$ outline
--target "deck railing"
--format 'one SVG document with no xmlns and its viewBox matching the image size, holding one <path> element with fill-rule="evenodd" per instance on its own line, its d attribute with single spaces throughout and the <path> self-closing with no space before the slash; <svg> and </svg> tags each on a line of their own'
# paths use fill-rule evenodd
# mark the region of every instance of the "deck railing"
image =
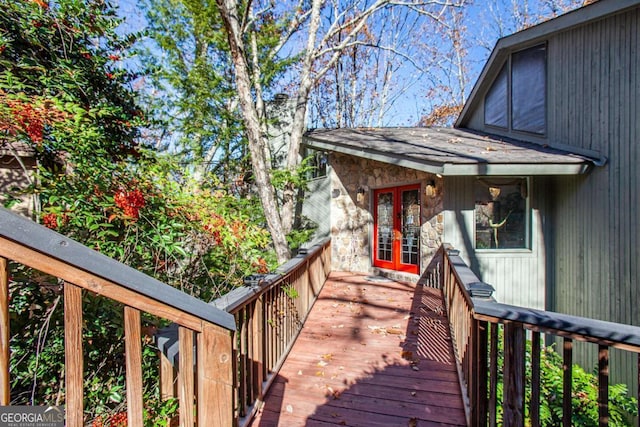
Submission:
<svg viewBox="0 0 640 427">
<path fill-rule="evenodd" d="M 9 405 L 11 401 L 9 299 L 9 262 L 15 262 L 55 277 L 62 283 L 64 300 L 65 387 L 66 427 L 80 427 L 85 425 L 83 402 L 85 396 L 83 384 L 85 376 L 83 361 L 83 292 L 87 291 L 122 304 L 124 312 L 127 420 L 129 426 L 143 427 L 143 390 L 141 322 L 141 312 L 176 323 L 179 331 L 182 354 L 176 385 L 180 401 L 180 425 L 205 427 L 233 425 L 232 333 L 237 326 L 233 316 L 81 245 L 55 232 L 0 208 L 0 405 Z"/>
<path fill-rule="evenodd" d="M 287 355 L 330 272 L 330 239 L 323 243 L 310 248 L 279 268 L 276 273 L 256 278 L 252 285 L 234 290 L 216 301 L 215 305 L 234 315 L 237 326 L 237 331 L 234 341 L 234 362 L 236 363 L 234 381 L 235 393 L 234 412 L 241 426 L 250 420 Z"/>
<path fill-rule="evenodd" d="M 445 244 L 441 250 L 443 254 L 442 283 L 445 300 L 467 413 L 468 424 L 474 426 L 495 426 L 497 422 L 497 390 L 501 385 L 503 398 L 501 426 L 525 426 L 525 375 L 531 379 L 530 406 L 528 410 L 530 426 L 540 426 L 541 333 L 548 339 L 555 336 L 562 341 L 563 375 L 562 426 L 572 426 L 572 382 L 573 340 L 591 343 L 598 347 L 598 390 L 599 426 L 607 426 L 609 421 L 609 347 L 618 348 L 637 355 L 640 369 L 640 327 L 619 324 L 502 304 L 487 298 L 473 298 L 469 290 L 481 283 L 455 250 Z M 498 385 L 498 346 L 500 329 L 502 329 L 504 361 L 502 368 L 502 383 Z M 531 363 L 526 363 L 526 347 L 527 333 L 531 341 Z"/>
<path fill-rule="evenodd" d="M 330 272 L 330 239 L 299 254 L 272 274 L 250 276 L 246 281 L 247 286 L 237 288 L 216 300 L 213 305 L 233 315 L 238 329 L 233 338 L 233 415 L 238 425 L 245 425 L 250 421 L 299 333 L 308 314 Z M 173 327 L 160 332 L 158 340 L 163 362 L 167 366 L 166 372 L 171 373 L 172 366 L 177 366 L 177 372 L 184 369 L 177 354 L 182 354 L 177 347 L 182 338 L 178 338 Z M 161 386 L 163 396 L 172 397 L 174 380 L 171 376 L 166 376 Z"/>
</svg>

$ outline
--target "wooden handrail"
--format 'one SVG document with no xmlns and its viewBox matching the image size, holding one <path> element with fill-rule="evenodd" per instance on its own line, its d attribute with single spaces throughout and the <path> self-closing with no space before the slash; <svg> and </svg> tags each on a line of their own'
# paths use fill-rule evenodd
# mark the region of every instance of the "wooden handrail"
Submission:
<svg viewBox="0 0 640 427">
<path fill-rule="evenodd" d="M 192 357 L 189 363 L 191 370 L 185 368 L 177 372 L 180 403 L 180 426 L 193 426 L 193 413 L 198 427 L 231 426 L 234 421 L 233 406 L 232 338 L 236 327 L 236 319 L 231 315 L 84 246 L 47 228 L 0 208 L 0 404 L 10 404 L 8 288 L 8 260 L 21 264 L 62 280 L 65 299 L 65 361 L 66 426 L 80 427 L 85 424 L 83 409 L 83 325 L 82 292 L 86 290 L 124 305 L 128 425 L 138 427 L 143 425 L 141 345 L 141 313 L 147 313 L 179 325 L 183 345 L 188 345 L 191 351 L 195 343 L 197 355 L 194 368 Z M 196 335 L 191 346 L 185 337 Z M 166 363 L 161 371 L 166 373 Z M 193 389 L 197 383 L 197 394 Z"/>
<path fill-rule="evenodd" d="M 640 327 L 615 323 L 498 303 L 491 299 L 472 298 L 469 292 L 470 285 L 480 281 L 453 248 L 445 244 L 440 249 L 443 256 L 443 265 L 441 281 L 449 320 L 457 365 L 467 413 L 467 424 L 475 426 L 497 425 L 496 413 L 498 381 L 498 347 L 499 333 L 503 334 L 504 343 L 503 388 L 503 426 L 524 425 L 525 407 L 525 370 L 529 368 L 531 376 L 530 425 L 535 426 L 540 425 L 540 374 L 541 334 L 562 338 L 561 354 L 563 358 L 564 375 L 563 380 L 563 395 L 570 398 L 563 398 L 563 425 L 570 426 L 572 421 L 571 382 L 574 340 L 592 343 L 598 346 L 598 374 L 599 388 L 598 401 L 600 426 L 608 425 L 608 392 L 609 348 L 613 347 L 637 354 L 640 369 Z M 526 342 L 526 330 L 531 335 L 531 366 L 525 366 Z"/>
</svg>

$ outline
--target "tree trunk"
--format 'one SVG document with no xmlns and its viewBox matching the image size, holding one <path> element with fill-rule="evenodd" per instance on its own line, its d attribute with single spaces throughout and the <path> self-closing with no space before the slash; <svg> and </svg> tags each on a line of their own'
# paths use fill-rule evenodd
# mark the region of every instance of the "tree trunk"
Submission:
<svg viewBox="0 0 640 427">
<path fill-rule="evenodd" d="M 252 98 L 249 70 L 245 55 L 245 50 L 238 19 L 238 13 L 235 0 L 217 0 L 221 16 L 227 33 L 234 69 L 239 100 L 246 129 L 254 176 L 267 223 L 273 242 L 279 264 L 290 259 L 290 252 L 278 210 L 274 187 L 272 186 L 269 174 L 269 166 L 266 161 L 265 150 L 266 139 L 261 130 L 258 114 Z"/>
<path fill-rule="evenodd" d="M 307 101 L 312 85 L 310 80 L 306 82 L 303 81 L 296 99 L 295 109 L 291 129 L 288 153 L 287 156 L 287 163 L 286 167 L 293 173 L 299 165 L 300 157 L 300 149 L 304 132 L 306 128 L 306 111 Z M 291 230 L 293 226 L 295 218 L 294 217 L 296 205 L 296 189 L 291 185 L 287 185 L 284 190 L 283 195 L 283 204 L 280 211 L 283 227 L 287 232 Z"/>
</svg>

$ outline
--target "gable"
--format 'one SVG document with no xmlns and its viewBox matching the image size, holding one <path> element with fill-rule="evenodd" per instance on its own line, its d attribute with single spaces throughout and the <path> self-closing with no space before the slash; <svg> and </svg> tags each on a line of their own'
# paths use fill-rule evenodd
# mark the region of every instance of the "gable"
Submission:
<svg viewBox="0 0 640 427">
<path fill-rule="evenodd" d="M 609 89 L 605 86 L 593 88 L 580 83 L 580 74 L 602 70 L 601 62 L 607 64 L 610 60 L 606 55 L 611 44 L 612 55 L 619 57 L 637 54 L 634 49 L 624 49 L 632 40 L 623 40 L 632 36 L 634 30 L 629 28 L 628 34 L 620 30 L 635 24 L 628 16 L 636 15 L 640 5 L 640 0 L 603 0 L 499 40 L 472 91 L 455 125 L 459 128 L 467 128 L 577 152 L 589 156 L 598 156 L 602 149 L 601 145 L 584 143 L 558 130 L 558 115 L 570 119 L 565 112 L 569 100 L 559 99 L 556 91 L 559 85 L 568 85 L 573 79 L 579 82 L 572 90 L 570 97 L 585 90 L 592 92 Z M 567 52 L 561 52 L 558 40 L 573 37 L 571 48 L 579 55 L 590 49 L 598 49 L 602 51 L 601 57 L 595 56 L 587 59 L 585 52 L 583 62 L 574 60 Z M 529 72 L 534 68 L 525 66 L 522 75 L 515 68 L 536 61 L 536 49 L 539 49 L 537 74 Z M 601 41 L 599 46 L 589 45 L 583 38 L 594 38 Z M 579 109 L 573 112 L 573 116 L 582 114 Z M 613 46 L 619 46 L 618 51 L 613 53 Z M 607 79 L 608 75 L 599 75 L 600 79 Z M 625 67 L 624 63 L 610 67 Z M 598 118 L 584 118 L 593 122 Z M 559 76 L 565 79 L 560 83 Z M 598 36 L 592 35 L 599 30 Z M 500 105 L 504 109 L 499 112 Z"/>
</svg>

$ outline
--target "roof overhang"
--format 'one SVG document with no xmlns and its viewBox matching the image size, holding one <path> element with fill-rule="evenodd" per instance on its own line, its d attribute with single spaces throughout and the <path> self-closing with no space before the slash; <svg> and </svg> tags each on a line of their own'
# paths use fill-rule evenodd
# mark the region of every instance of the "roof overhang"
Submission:
<svg viewBox="0 0 640 427">
<path fill-rule="evenodd" d="M 602 158 L 594 158 L 533 143 L 514 140 L 463 129 L 439 128 L 368 128 L 364 129 L 321 129 L 308 131 L 304 137 L 304 145 L 314 149 L 345 154 L 393 165 L 445 176 L 479 175 L 574 175 L 587 173 L 594 165 L 602 164 Z"/>
</svg>

